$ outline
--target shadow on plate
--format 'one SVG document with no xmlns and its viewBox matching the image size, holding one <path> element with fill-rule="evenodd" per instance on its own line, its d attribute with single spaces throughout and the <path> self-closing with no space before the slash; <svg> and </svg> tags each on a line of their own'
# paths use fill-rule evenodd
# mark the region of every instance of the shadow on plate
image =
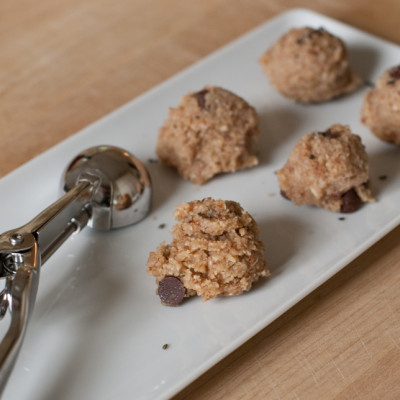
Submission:
<svg viewBox="0 0 400 400">
<path fill-rule="evenodd" d="M 352 70 L 357 74 L 361 76 L 363 80 L 367 82 L 371 82 L 373 72 L 376 66 L 379 56 L 378 51 L 374 48 L 367 46 L 357 45 L 348 47 L 349 60 Z"/>
<path fill-rule="evenodd" d="M 267 261 L 267 265 L 271 272 L 271 279 L 282 271 L 287 263 L 297 252 L 302 245 L 305 232 L 310 229 L 303 221 L 296 220 L 287 216 L 283 215 L 273 217 L 258 223 L 260 230 L 260 238 L 265 245 L 265 252 Z"/>
<path fill-rule="evenodd" d="M 152 207 L 152 211 L 156 211 L 169 197 L 175 194 L 178 188 L 184 181 L 184 180 L 178 173 L 175 169 L 164 164 L 160 160 L 156 159 L 152 159 L 146 163 L 146 167 L 148 170 L 151 177 L 152 183 L 153 194 Z"/>
<path fill-rule="evenodd" d="M 282 108 L 276 108 L 266 109 L 259 112 L 260 128 L 261 133 L 259 141 L 256 145 L 255 148 L 259 149 L 258 155 L 259 159 L 259 164 L 262 165 L 268 163 L 272 152 L 276 150 L 281 145 L 298 130 L 301 125 L 302 121 L 301 113 L 293 109 L 281 107 Z"/>
<path fill-rule="evenodd" d="M 377 198 L 383 194 L 388 187 L 392 185 L 398 178 L 400 171 L 400 149 L 393 145 L 386 144 L 387 149 L 369 153 L 370 178 L 373 194 Z"/>
</svg>

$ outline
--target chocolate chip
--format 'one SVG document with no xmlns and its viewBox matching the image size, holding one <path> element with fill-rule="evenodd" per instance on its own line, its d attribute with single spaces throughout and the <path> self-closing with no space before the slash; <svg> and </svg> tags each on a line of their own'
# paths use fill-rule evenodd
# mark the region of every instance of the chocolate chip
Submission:
<svg viewBox="0 0 400 400">
<path fill-rule="evenodd" d="M 344 213 L 351 213 L 359 209 L 362 203 L 361 199 L 359 197 L 354 189 L 355 188 L 352 188 L 341 196 L 342 197 L 342 201 L 341 212 Z"/>
<path fill-rule="evenodd" d="M 164 278 L 159 282 L 158 290 L 158 294 L 160 298 L 163 305 L 171 306 L 175 306 L 179 305 L 182 301 L 185 295 L 186 290 L 183 284 L 179 278 L 172 276 L 168 276 Z"/>
<path fill-rule="evenodd" d="M 400 79 L 400 65 L 397 66 L 390 69 L 389 74 L 392 78 L 396 79 Z"/>
<path fill-rule="evenodd" d="M 164 229 L 166 226 L 166 224 L 164 223 L 161 224 L 157 227 L 160 229 Z"/>
<path fill-rule="evenodd" d="M 208 220 L 213 218 L 213 214 L 210 209 L 207 213 L 200 213 L 198 214 L 201 218 L 208 219 Z"/>
<path fill-rule="evenodd" d="M 312 29 L 314 30 L 310 31 L 309 36 L 310 38 L 314 35 L 320 36 L 324 34 L 325 31 L 323 27 L 321 27 L 317 29 Z"/>
<path fill-rule="evenodd" d="M 290 200 L 290 199 L 286 193 L 285 191 L 281 190 L 280 193 L 282 197 L 288 200 Z"/>
<path fill-rule="evenodd" d="M 310 154 L 309 159 L 313 160 L 314 159 L 317 157 L 313 154 Z"/>
<path fill-rule="evenodd" d="M 210 91 L 206 89 L 204 89 L 200 91 L 193 94 L 193 97 L 195 97 L 197 101 L 200 108 L 205 109 L 207 108 L 205 106 L 206 102 L 205 95 Z"/>
<path fill-rule="evenodd" d="M 317 29 L 312 29 L 302 37 L 301 37 L 296 40 L 297 44 L 302 44 L 304 43 L 306 39 L 311 39 L 314 35 L 319 36 L 323 35 L 325 31 L 326 30 L 322 27 L 321 27 Z"/>
<path fill-rule="evenodd" d="M 325 137 L 331 139 L 340 137 L 339 136 L 339 134 L 331 131 L 329 128 L 328 130 L 321 132 L 317 132 L 321 135 Z"/>
<path fill-rule="evenodd" d="M 169 347 L 169 343 L 168 345 L 167 343 L 163 345 L 162 348 L 164 350 L 168 349 Z"/>
<path fill-rule="evenodd" d="M 323 34 L 325 31 L 324 27 L 320 26 L 322 27 L 317 28 L 319 29 L 314 29 L 314 33 L 321 34 Z"/>
</svg>

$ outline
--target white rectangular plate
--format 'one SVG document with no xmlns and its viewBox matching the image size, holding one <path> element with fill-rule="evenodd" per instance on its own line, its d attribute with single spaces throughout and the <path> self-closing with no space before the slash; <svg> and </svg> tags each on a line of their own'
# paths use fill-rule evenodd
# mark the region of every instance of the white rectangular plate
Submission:
<svg viewBox="0 0 400 400">
<path fill-rule="evenodd" d="M 107 233 L 99 233 L 87 229 L 67 242 L 43 267 L 37 302 L 22 351 L 5 393 L 5 399 L 32 400 L 101 399 L 167 399 L 247 340 L 342 268 L 400 222 L 400 160 L 398 149 L 377 140 L 360 122 L 360 110 L 367 87 L 333 102 L 307 106 L 295 104 L 276 93 L 262 72 L 258 60 L 264 51 L 284 33 L 294 26 L 324 27 L 347 42 L 353 67 L 365 79 L 373 81 L 387 68 L 399 61 L 399 47 L 321 15 L 305 10 L 292 10 L 271 20 L 46 152 L 2 179 L 0 183 L 1 201 L 1 231 L 22 225 L 57 198 L 59 180 L 64 167 L 73 156 L 85 148 L 100 144 L 111 144 L 126 148 L 146 163 L 153 180 L 155 197 L 151 215 L 138 225 Z M 149 253 L 162 241 L 171 241 L 170 231 L 174 223 L 172 212 L 180 202 L 203 198 L 208 196 L 238 201 L 258 222 L 272 276 L 245 295 L 203 302 L 196 297 L 175 308 L 163 307 L 156 295 L 154 279 L 145 273 L 145 264 Z M 260 165 L 252 169 L 218 177 L 201 187 L 182 180 L 175 172 L 149 161 L 155 158 L 155 146 L 158 130 L 166 118 L 169 106 L 175 106 L 183 94 L 201 89 L 205 84 L 220 85 L 240 95 L 256 108 L 260 116 L 262 135 L 258 146 Z M 310 207 L 297 207 L 282 199 L 274 172 L 283 165 L 291 148 L 302 135 L 314 130 L 323 130 L 334 123 L 349 124 L 354 132 L 361 136 L 370 156 L 371 182 L 377 201 L 340 220 L 341 215 Z M 387 180 L 378 179 L 386 174 Z"/>
</svg>

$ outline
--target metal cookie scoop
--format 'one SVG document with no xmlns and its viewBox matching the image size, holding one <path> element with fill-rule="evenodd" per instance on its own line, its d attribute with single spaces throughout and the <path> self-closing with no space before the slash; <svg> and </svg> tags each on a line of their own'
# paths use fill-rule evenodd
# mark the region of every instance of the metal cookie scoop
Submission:
<svg viewBox="0 0 400 400">
<path fill-rule="evenodd" d="M 73 159 L 64 172 L 62 186 L 64 196 L 44 210 L 31 221 L 22 227 L 0 234 L 0 277 L 6 280 L 4 289 L 0 294 L 0 318 L 4 317 L 9 308 L 11 315 L 10 325 L 0 345 L 0 396 L 4 389 L 13 367 L 22 344 L 28 321 L 33 309 L 37 291 L 41 266 L 71 234 L 78 232 L 87 225 L 99 230 L 109 230 L 136 223 L 145 217 L 149 212 L 151 203 L 151 183 L 149 175 L 142 163 L 132 155 L 120 148 L 109 146 L 97 146 L 82 152 Z"/>
</svg>

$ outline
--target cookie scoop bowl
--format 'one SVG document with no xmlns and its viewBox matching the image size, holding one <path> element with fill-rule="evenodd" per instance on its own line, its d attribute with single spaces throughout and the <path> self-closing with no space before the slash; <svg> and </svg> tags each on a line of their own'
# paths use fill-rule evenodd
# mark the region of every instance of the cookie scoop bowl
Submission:
<svg viewBox="0 0 400 400">
<path fill-rule="evenodd" d="M 92 228 L 100 230 L 109 230 L 130 225 L 138 222 L 146 216 L 150 210 L 151 198 L 151 184 L 150 177 L 143 164 L 135 157 L 124 150 L 111 146 L 99 146 L 87 149 L 75 157 L 67 167 L 63 175 L 62 184 L 62 189 L 65 194 L 73 188 L 78 180 L 85 176 L 89 179 L 92 175 L 98 182 L 92 194 L 91 204 L 92 216 L 88 224 Z"/>
</svg>

